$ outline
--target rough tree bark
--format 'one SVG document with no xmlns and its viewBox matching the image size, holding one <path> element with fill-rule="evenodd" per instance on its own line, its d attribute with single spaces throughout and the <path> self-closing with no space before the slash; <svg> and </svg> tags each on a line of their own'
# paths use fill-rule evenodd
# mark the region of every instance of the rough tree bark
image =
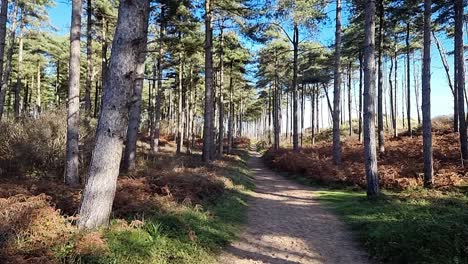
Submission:
<svg viewBox="0 0 468 264">
<path fill-rule="evenodd" d="M 341 0 L 336 0 L 336 26 L 335 37 L 334 72 L 334 88 L 333 111 L 333 159 L 335 164 L 341 164 L 341 151 L 340 128 L 340 118 L 341 82 Z"/>
<path fill-rule="evenodd" d="M 298 82 L 297 84 L 298 70 L 298 60 L 299 38 L 299 29 L 297 24 L 294 25 L 293 44 L 293 71 L 292 94 L 292 105 L 293 109 L 292 113 L 293 131 L 293 150 L 298 152 L 299 148 L 299 144 L 298 125 L 298 99 L 297 90 Z"/>
<path fill-rule="evenodd" d="M 72 5 L 72 12 L 70 32 L 70 48 L 69 71 L 69 89 L 68 98 L 67 121 L 67 133 L 66 156 L 66 168 L 65 181 L 67 185 L 74 186 L 78 186 L 80 182 L 79 173 L 79 153 L 78 149 L 79 143 L 79 128 L 80 80 L 80 38 L 81 26 L 82 4 L 82 0 L 73 0 Z"/>
<path fill-rule="evenodd" d="M 377 196 L 379 193 L 379 180 L 377 164 L 377 158 L 375 136 L 375 65 L 375 12 L 376 8 L 375 0 L 367 0 L 365 8 L 365 31 L 364 74 L 364 147 L 365 167 L 367 183 L 367 195 L 369 198 Z"/>
<path fill-rule="evenodd" d="M 213 107 L 213 68 L 212 47 L 213 41 L 212 36 L 213 32 L 212 25 L 212 19 L 211 0 L 205 0 L 205 102 L 204 117 L 203 140 L 203 149 L 202 158 L 204 162 L 210 162 L 212 159 L 211 149 L 213 144 L 213 114 L 214 116 Z"/>
<path fill-rule="evenodd" d="M 431 0 L 424 0 L 424 45 L 423 58 L 422 81 L 422 103 L 423 125 L 423 141 L 424 163 L 424 183 L 425 187 L 432 187 L 433 183 L 433 160 L 431 116 L 431 71 L 430 73 L 431 62 Z"/>
<path fill-rule="evenodd" d="M 128 109 L 127 104 L 132 91 L 134 81 L 142 76 L 136 76 L 136 67 L 145 61 L 149 12 L 150 8 L 148 0 L 138 0 L 130 1 L 120 0 L 117 24 L 113 42 L 110 62 L 103 95 L 103 103 L 96 133 L 96 139 L 87 180 L 80 209 L 78 226 L 82 229 L 95 229 L 108 224 L 115 193 L 125 130 L 127 126 Z"/>
</svg>

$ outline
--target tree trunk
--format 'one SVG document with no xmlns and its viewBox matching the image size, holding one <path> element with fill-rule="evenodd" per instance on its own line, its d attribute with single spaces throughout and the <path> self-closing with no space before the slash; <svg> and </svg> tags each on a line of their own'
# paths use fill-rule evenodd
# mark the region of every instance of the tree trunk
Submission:
<svg viewBox="0 0 468 264">
<path fill-rule="evenodd" d="M 352 62 L 349 63 L 348 72 L 348 116 L 349 132 L 349 136 L 352 136 L 353 134 L 352 115 L 352 99 L 351 95 L 352 81 Z"/>
<path fill-rule="evenodd" d="M 340 128 L 340 117 L 341 85 L 341 0 L 336 0 L 336 28 L 335 37 L 334 72 L 334 87 L 333 120 L 333 160 L 335 164 L 341 164 L 341 151 Z"/>
<path fill-rule="evenodd" d="M 385 151 L 384 138 L 383 115 L 383 65 L 382 61 L 383 55 L 383 38 L 384 16 L 384 5 L 383 1 L 378 1 L 379 24 L 378 43 L 378 86 L 377 90 L 378 96 L 377 94 L 378 100 L 377 104 L 378 114 L 377 112 L 378 118 L 378 138 L 379 152 L 382 153 Z"/>
<path fill-rule="evenodd" d="M 1 101 L 0 102 L 0 106 L 4 104 L 3 103 L 4 93 L 7 91 L 3 91 L 2 79 L 4 75 L 4 71 L 3 73 L 4 67 L 4 60 L 5 42 L 7 30 L 8 12 L 8 0 L 2 0 L 1 2 L 0 13 L 0 97 Z M 13 16 L 13 22 L 17 21 L 16 20 L 16 14 L 14 11 Z M 12 29 L 12 34 L 13 34 L 15 30 L 15 24 L 13 24 Z M 0 118 L 1 120 L 1 115 L 3 111 L 2 107 L 0 114 Z M 15 10 L 17 10 L 17 6 L 15 3 Z"/>
<path fill-rule="evenodd" d="M 439 52 L 439 55 L 443 64 L 443 65 L 446 75 L 449 87 L 453 96 L 455 93 L 454 88 L 452 83 L 452 79 L 450 75 L 450 70 L 449 65 L 447 60 L 447 56 L 445 51 L 437 37 L 434 31 L 432 31 L 432 35 L 436 44 L 436 46 Z"/>
<path fill-rule="evenodd" d="M 142 94 L 144 81 L 144 77 L 145 63 L 144 59 L 139 59 L 135 67 L 135 79 L 133 83 L 133 91 L 130 98 L 128 103 L 129 107 L 128 118 L 128 125 L 126 135 L 126 140 L 124 153 L 123 160 L 123 169 L 128 172 L 135 170 L 136 165 L 137 145 L 137 140 L 139 129 L 141 116 Z"/>
<path fill-rule="evenodd" d="M 92 0 L 86 0 L 87 2 L 86 13 L 87 11 L 87 24 L 86 33 L 87 41 L 86 45 L 87 61 L 87 73 L 86 78 L 85 97 L 84 99 L 86 115 L 89 116 L 91 113 L 91 92 L 93 81 L 94 74 L 93 71 L 93 60 L 92 37 L 92 33 L 91 35 L 92 27 Z"/>
<path fill-rule="evenodd" d="M 72 5 L 72 12 L 70 32 L 70 48 L 69 71 L 69 88 L 68 103 L 67 126 L 66 162 L 66 170 L 65 181 L 67 185 L 74 186 L 78 186 L 80 182 L 79 171 L 79 153 L 78 149 L 79 143 L 79 119 L 80 73 L 80 38 L 81 24 L 82 0 L 73 0 Z M 38 79 L 41 77 L 38 73 Z"/>
<path fill-rule="evenodd" d="M 365 16 L 365 28 L 364 77 L 364 147 L 365 167 L 367 183 L 367 196 L 371 198 L 377 196 L 379 193 L 379 184 L 376 147 L 375 138 L 375 74 L 375 60 L 374 56 L 375 50 L 375 0 L 366 1 Z"/>
<path fill-rule="evenodd" d="M 363 111 L 363 55 L 361 49 L 359 52 L 359 112 L 358 110 L 359 114 L 359 142 L 362 142 L 362 137 Z"/>
<path fill-rule="evenodd" d="M 29 111 L 29 83 L 30 82 L 26 81 L 25 92 L 24 90 L 23 105 L 23 111 L 24 115 L 27 115 Z"/>
<path fill-rule="evenodd" d="M 94 108 L 93 117 L 96 118 L 98 117 L 99 109 L 99 103 L 100 91 L 99 82 L 97 79 L 95 82 L 95 91 L 94 104 Z"/>
<path fill-rule="evenodd" d="M 154 108 L 154 128 L 152 129 L 151 142 L 151 153 L 156 154 L 159 150 L 160 125 L 161 115 L 161 108 L 163 97 L 162 76 L 162 70 L 163 50 L 162 41 L 165 35 L 165 24 L 163 23 L 163 19 L 161 19 L 160 30 L 160 35 L 159 37 L 160 41 L 158 53 L 157 66 L 157 77 L 156 100 Z M 161 9 L 161 18 L 163 17 L 165 12 L 165 8 L 163 6 Z M 156 72 L 153 67 L 153 78 L 156 78 Z M 156 84 L 154 79 L 153 81 L 153 86 Z"/>
<path fill-rule="evenodd" d="M 229 94 L 229 107 L 228 128 L 228 151 L 227 149 L 228 154 L 231 154 L 232 150 L 233 140 L 233 133 L 234 113 L 234 107 L 233 96 L 234 92 L 233 81 L 233 63 L 231 60 L 230 65 Z"/>
<path fill-rule="evenodd" d="M 421 118 L 419 108 L 419 87 L 420 89 L 419 82 L 419 77 L 417 73 L 418 69 L 417 70 L 416 60 L 415 58 L 416 54 L 414 53 L 412 54 L 413 66 L 413 72 L 414 78 L 413 76 L 414 82 L 414 89 L 416 104 L 416 111 L 417 115 L 418 125 L 421 125 Z"/>
<path fill-rule="evenodd" d="M 102 38 L 101 57 L 101 89 L 103 89 L 105 86 L 107 72 L 107 68 L 108 64 L 107 57 L 108 44 L 107 39 L 107 30 L 108 28 L 107 21 L 103 15 L 101 21 L 102 25 L 101 38 Z M 102 106 L 102 101 L 103 97 L 102 96 L 104 92 L 102 90 L 101 94 L 101 108 Z"/>
<path fill-rule="evenodd" d="M 19 39 L 18 50 L 18 66 L 17 81 L 16 85 L 15 94 L 14 108 L 15 118 L 18 118 L 20 115 L 21 108 L 20 104 L 21 100 L 22 78 L 23 70 L 23 41 L 24 15 L 23 10 L 21 10 L 20 19 Z"/>
<path fill-rule="evenodd" d="M 37 75 L 36 79 L 37 83 L 36 91 L 37 89 L 36 96 L 36 114 L 39 115 L 41 114 L 42 110 L 42 102 L 41 82 L 41 63 L 42 62 L 38 61 L 37 70 Z"/>
<path fill-rule="evenodd" d="M 8 83 L 10 78 L 12 63 L 12 59 L 17 28 L 17 22 L 18 4 L 15 2 L 12 17 L 12 23 L 11 30 L 9 36 L 9 46 L 6 57 L 6 63 L 5 68 L 3 72 L 0 88 L 0 121 L 3 116 L 6 96 L 8 87 Z M 3 68 L 3 55 L 1 58 L 2 66 Z"/>
<path fill-rule="evenodd" d="M 395 123 L 395 133 L 394 131 L 396 138 L 398 135 L 398 103 L 397 105 L 398 99 L 397 101 L 398 93 L 398 48 L 397 44 L 398 42 L 396 34 L 395 36 L 395 62 L 394 81 L 394 103 Z M 404 117 L 402 117 L 402 120 L 404 120 Z"/>
<path fill-rule="evenodd" d="M 463 15 L 464 9 L 463 0 L 455 0 L 455 49 L 456 73 L 455 80 L 456 78 L 456 88 L 458 95 L 458 109 L 459 125 L 460 149 L 463 161 L 463 165 L 468 159 L 468 150 L 467 133 L 467 129 L 465 115 L 464 90 L 465 92 L 465 73 L 464 58 L 463 23 Z"/>
<path fill-rule="evenodd" d="M 182 150 L 183 140 L 184 140 L 183 135 L 184 113 L 183 104 L 183 73 L 184 67 L 181 54 L 180 56 L 179 54 L 178 85 L 178 96 L 177 100 L 178 104 L 177 117 L 177 127 L 176 154 L 180 154 Z"/>
<path fill-rule="evenodd" d="M 316 97 L 318 94 L 316 96 L 316 93 L 315 89 L 312 88 L 311 91 L 311 108 L 312 112 L 311 117 L 311 142 L 313 146 L 315 143 L 315 122 L 316 122 L 315 118 L 316 110 L 315 112 L 316 106 Z"/>
<path fill-rule="evenodd" d="M 274 97 L 273 102 L 274 100 L 273 111 L 273 115 L 274 137 L 274 150 L 278 150 L 280 147 L 280 132 L 281 134 L 280 126 L 281 122 L 280 121 L 280 114 L 281 110 L 280 101 L 280 91 L 278 85 L 278 81 L 277 68 L 278 64 L 277 57 L 277 52 L 275 49 L 275 55 L 274 80 Z"/>
<path fill-rule="evenodd" d="M 431 0 L 424 0 L 424 45 L 422 79 L 422 103 L 423 125 L 423 141 L 424 163 L 424 183 L 425 187 L 432 187 L 433 183 L 433 159 L 431 117 L 431 73 L 430 69 L 431 65 Z"/>
<path fill-rule="evenodd" d="M 218 157 L 222 157 L 223 155 L 224 128 L 224 100 L 223 96 L 224 86 L 224 41 L 223 26 L 224 28 L 223 22 L 221 22 L 220 35 L 220 48 L 219 52 L 220 58 L 220 73 L 219 80 L 220 78 L 219 95 L 219 107 L 218 105 L 219 111 L 218 144 Z"/>
<path fill-rule="evenodd" d="M 411 117 L 411 80 L 410 73 L 411 75 L 410 62 L 410 25 L 411 24 L 407 23 L 406 28 L 406 70 L 407 74 L 406 78 L 407 84 L 407 94 L 406 92 L 407 106 L 406 110 L 407 112 L 407 125 L 408 131 L 407 129 L 408 134 L 411 138 L 412 134 Z"/>
<path fill-rule="evenodd" d="M 59 89 L 60 79 L 60 62 L 59 57 L 56 63 L 56 72 L 55 89 L 55 103 L 57 107 L 60 103 Z"/>
<path fill-rule="evenodd" d="M 390 104 L 391 116 L 393 133 L 393 137 L 395 138 L 397 137 L 396 124 L 396 119 L 394 105 L 394 97 L 392 75 L 393 77 L 393 67 L 394 65 L 393 58 L 390 58 L 391 63 L 390 67 L 389 78 L 389 86 Z"/>
<path fill-rule="evenodd" d="M 211 151 L 213 143 L 213 120 L 214 116 L 213 107 L 213 68 L 212 47 L 213 41 L 212 36 L 213 32 L 212 25 L 212 6 L 211 0 L 205 0 L 205 101 L 204 118 L 203 141 L 203 149 L 202 158 L 204 162 L 210 162 L 212 159 Z"/>
<path fill-rule="evenodd" d="M 137 67 L 145 62 L 149 12 L 150 8 L 148 0 L 122 1 L 119 7 L 117 25 L 112 46 L 111 58 L 103 96 L 103 103 L 96 133 L 96 139 L 91 161 L 87 182 L 84 190 L 80 212 L 80 218 L 78 224 L 81 229 L 95 229 L 108 224 L 115 193 L 119 171 L 119 165 L 122 152 L 123 140 L 127 126 L 128 109 L 127 105 L 135 79 L 142 77 L 134 74 Z"/>
</svg>

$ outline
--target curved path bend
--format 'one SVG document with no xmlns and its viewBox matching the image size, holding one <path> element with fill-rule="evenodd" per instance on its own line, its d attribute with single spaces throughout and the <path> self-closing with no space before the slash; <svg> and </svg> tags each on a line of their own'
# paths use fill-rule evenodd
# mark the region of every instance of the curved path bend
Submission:
<svg viewBox="0 0 468 264">
<path fill-rule="evenodd" d="M 314 189 L 296 183 L 281 176 L 265 167 L 257 153 L 251 153 L 252 157 L 249 162 L 249 166 L 253 173 L 256 189 L 253 193 L 250 203 L 246 230 L 241 234 L 239 240 L 232 243 L 218 259 L 220 264 L 303 264 L 328 263 L 333 264 L 337 263 L 349 264 L 370 263 L 368 256 L 352 239 L 350 233 L 334 214 L 320 205 L 314 197 Z"/>
</svg>

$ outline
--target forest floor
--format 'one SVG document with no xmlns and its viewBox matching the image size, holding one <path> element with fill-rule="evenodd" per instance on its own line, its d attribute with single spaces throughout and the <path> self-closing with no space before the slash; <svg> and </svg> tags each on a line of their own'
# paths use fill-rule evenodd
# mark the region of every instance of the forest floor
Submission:
<svg viewBox="0 0 468 264">
<path fill-rule="evenodd" d="M 157 264 L 174 263 L 216 263 L 216 257 L 227 244 L 238 236 L 245 221 L 247 191 L 254 188 L 246 162 L 250 156 L 241 144 L 235 144 L 239 148 L 231 155 L 227 155 L 207 166 L 203 164 L 198 149 L 191 155 L 184 154 L 176 155 L 174 142 L 162 139 L 160 153 L 153 157 L 147 155 L 148 144 L 144 137 L 138 143 L 140 153 L 136 171 L 119 177 L 110 226 L 95 232 L 87 233 L 80 232 L 75 225 L 81 194 L 81 188 L 68 188 L 57 178 L 36 177 L 8 178 L 0 178 L 0 263 L 153 263 Z"/>
<path fill-rule="evenodd" d="M 241 239 L 231 244 L 220 258 L 219 263 L 224 264 L 231 264 L 268 263 L 272 264 L 319 263 L 370 263 L 366 254 L 353 240 L 352 236 L 343 223 L 329 210 L 320 205 L 314 194 L 318 190 L 294 182 L 266 168 L 258 154 L 252 152 L 252 157 L 249 162 L 249 166 L 253 173 L 256 189 L 250 193 L 251 197 L 249 205 L 247 227 L 245 231 L 240 235 Z"/>
</svg>

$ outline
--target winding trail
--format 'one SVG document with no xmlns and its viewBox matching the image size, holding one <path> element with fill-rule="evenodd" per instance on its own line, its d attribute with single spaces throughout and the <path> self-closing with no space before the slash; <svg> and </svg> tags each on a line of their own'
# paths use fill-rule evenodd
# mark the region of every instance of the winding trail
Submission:
<svg viewBox="0 0 468 264">
<path fill-rule="evenodd" d="M 264 166 L 258 153 L 251 153 L 252 157 L 249 162 L 249 166 L 253 172 L 256 188 L 255 192 L 253 192 L 249 210 L 246 230 L 240 235 L 240 239 L 229 246 L 219 259 L 219 264 L 278 264 L 341 263 L 345 264 L 358 263 L 370 263 L 366 253 L 352 240 L 349 232 L 333 213 L 321 206 L 314 198 L 314 189 L 300 185 L 285 178 L 270 170 Z"/>
</svg>

